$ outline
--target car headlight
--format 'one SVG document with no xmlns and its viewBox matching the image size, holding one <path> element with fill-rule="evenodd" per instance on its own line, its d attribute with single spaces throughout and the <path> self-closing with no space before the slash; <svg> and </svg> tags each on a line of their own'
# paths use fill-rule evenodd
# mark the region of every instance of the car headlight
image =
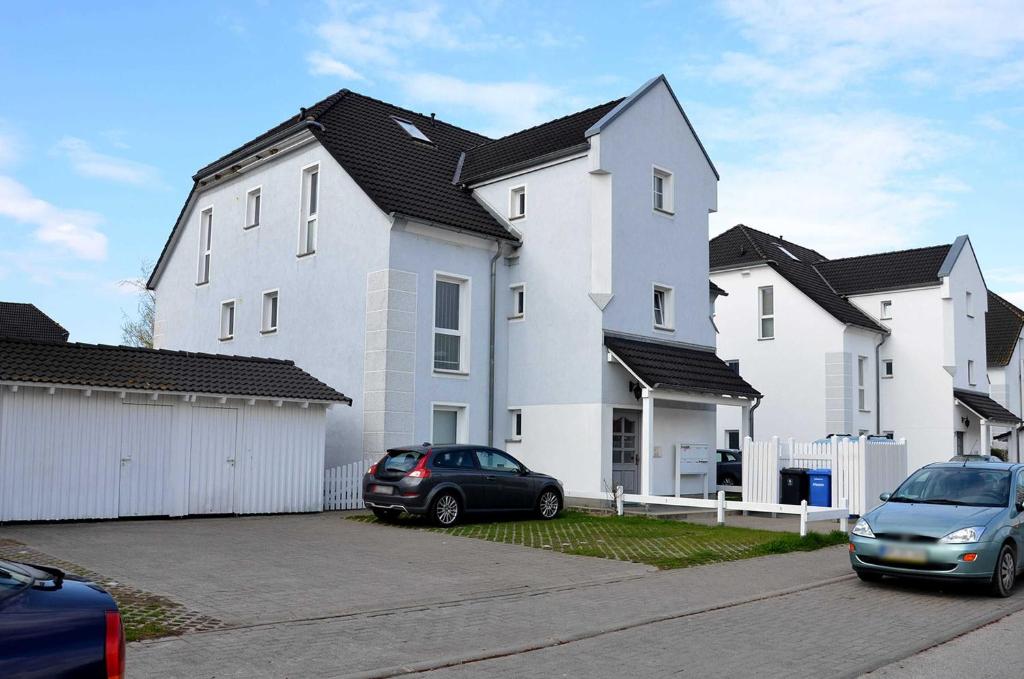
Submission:
<svg viewBox="0 0 1024 679">
<path fill-rule="evenodd" d="M 871 538 L 876 538 L 871 528 L 864 518 L 859 518 L 852 531 L 852 534 L 857 536 Z"/>
<path fill-rule="evenodd" d="M 969 527 L 957 530 L 950 533 L 940 539 L 938 543 L 949 544 L 961 544 L 978 542 L 981 538 L 986 528 L 978 525 L 978 527 Z"/>
</svg>

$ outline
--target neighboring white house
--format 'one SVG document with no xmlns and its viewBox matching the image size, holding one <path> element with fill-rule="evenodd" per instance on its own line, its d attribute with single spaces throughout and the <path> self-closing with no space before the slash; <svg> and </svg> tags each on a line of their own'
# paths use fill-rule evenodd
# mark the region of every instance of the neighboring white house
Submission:
<svg viewBox="0 0 1024 679">
<path fill-rule="evenodd" d="M 830 260 L 816 251 L 740 224 L 710 241 L 711 279 L 730 293 L 716 305 L 720 356 L 736 365 L 767 395 L 756 415 L 758 432 L 809 441 L 830 434 L 876 434 L 908 439 L 910 468 L 962 453 L 989 452 L 995 425 L 1009 425 L 1018 418 L 990 398 L 987 374 L 985 314 L 989 303 L 986 286 L 969 239 L 963 235 L 950 245 Z M 718 439 L 724 445 L 735 445 L 741 426 L 729 412 L 721 412 Z"/>
<path fill-rule="evenodd" d="M 505 447 L 530 466 L 556 475 L 570 488 L 595 492 L 621 482 L 630 490 L 672 491 L 673 454 L 679 444 L 714 449 L 716 405 L 728 403 L 748 414 L 759 393 L 716 357 L 712 309 L 717 291 L 708 287 L 708 216 L 717 206 L 717 174 L 665 78 L 657 77 L 629 96 L 495 140 L 343 89 L 201 170 L 149 283 L 157 298 L 155 341 L 161 347 L 285 356 L 329 382 L 362 390 L 362 408 L 332 410 L 328 425 L 327 464 L 378 457 L 388 447 L 418 442 L 473 442 Z"/>
<path fill-rule="evenodd" d="M 995 293 L 988 292 L 988 312 L 986 319 L 988 374 L 993 399 L 1019 417 L 1024 416 L 1024 311 Z M 1021 461 L 1021 430 L 1018 424 L 1016 440 L 1012 427 L 998 427 L 994 429 L 997 441 L 996 446 L 1006 449 L 1011 460 Z"/>
</svg>

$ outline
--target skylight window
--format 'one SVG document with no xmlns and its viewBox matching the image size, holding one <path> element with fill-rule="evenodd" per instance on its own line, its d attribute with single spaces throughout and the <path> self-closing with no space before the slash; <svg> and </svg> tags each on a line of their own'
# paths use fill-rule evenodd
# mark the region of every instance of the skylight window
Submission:
<svg viewBox="0 0 1024 679">
<path fill-rule="evenodd" d="M 414 139 L 428 143 L 432 143 L 430 139 L 411 122 L 397 117 L 393 117 L 393 120 L 402 127 L 402 129 Z"/>
<path fill-rule="evenodd" d="M 798 257 L 781 245 L 776 243 L 776 247 L 792 259 L 796 261 L 800 261 Z"/>
</svg>

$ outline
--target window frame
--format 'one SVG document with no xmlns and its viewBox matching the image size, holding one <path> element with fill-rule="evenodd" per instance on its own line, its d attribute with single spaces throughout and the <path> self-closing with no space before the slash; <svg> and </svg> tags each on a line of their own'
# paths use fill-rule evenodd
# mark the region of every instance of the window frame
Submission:
<svg viewBox="0 0 1024 679">
<path fill-rule="evenodd" d="M 725 439 L 724 443 L 727 450 L 742 450 L 742 441 L 740 438 L 741 431 L 737 429 L 724 429 Z M 737 446 L 734 447 L 730 445 L 730 436 L 735 434 L 737 442 Z"/>
<path fill-rule="evenodd" d="M 857 380 L 858 410 L 861 412 L 871 412 L 868 407 L 866 382 L 867 384 L 867 368 L 868 356 L 857 355 Z"/>
<path fill-rule="evenodd" d="M 892 320 L 893 316 L 892 315 L 893 304 L 892 300 L 880 300 L 880 320 Z"/>
<path fill-rule="evenodd" d="M 280 299 L 279 288 L 263 291 L 261 298 L 262 302 L 261 311 L 261 325 L 260 332 L 263 336 L 277 333 L 280 326 Z M 272 297 L 276 302 L 276 304 L 272 302 L 270 307 L 268 307 L 268 300 Z M 273 325 L 269 324 L 272 318 L 274 322 Z"/>
<path fill-rule="evenodd" d="M 471 304 L 472 299 L 471 290 L 472 279 L 468 276 L 442 271 L 435 271 L 432 283 L 432 301 L 431 366 L 433 374 L 440 376 L 468 376 L 470 372 L 470 338 Z M 437 282 L 455 283 L 459 285 L 459 328 L 456 332 L 450 329 L 437 327 Z M 444 335 L 457 336 L 461 338 L 459 344 L 459 369 L 438 368 L 436 364 L 436 338 L 439 333 Z"/>
<path fill-rule="evenodd" d="M 229 341 L 234 339 L 235 335 L 235 329 L 237 322 L 237 299 L 230 299 L 221 301 L 220 327 L 219 338 L 220 341 Z M 228 332 L 225 332 L 225 309 L 230 309 L 228 316 Z"/>
<path fill-rule="evenodd" d="M 774 340 L 776 337 L 776 320 L 774 290 L 774 285 L 757 286 L 757 306 L 758 314 L 757 333 L 759 341 Z M 764 291 L 771 290 L 772 306 L 771 313 L 767 315 L 764 311 Z M 771 324 L 772 330 L 771 335 L 764 335 L 764 321 L 769 319 L 773 322 Z"/>
<path fill-rule="evenodd" d="M 881 375 L 882 379 L 894 379 L 894 359 L 888 358 L 890 359 L 882 359 L 882 366 Z"/>
<path fill-rule="evenodd" d="M 250 230 L 259 227 L 261 223 L 262 211 L 262 185 L 258 185 L 247 190 L 246 195 L 245 210 L 243 230 Z M 251 222 L 251 213 L 255 211 L 255 222 Z M 251 210 L 251 203 L 255 204 L 255 209 Z M 255 201 L 252 200 L 255 194 Z"/>
<path fill-rule="evenodd" d="M 322 197 L 322 183 L 320 179 L 320 163 L 316 162 L 302 167 L 300 171 L 300 218 L 296 258 L 305 258 L 315 255 L 318 248 L 319 226 L 319 207 Z M 312 178 L 316 175 L 315 200 L 316 212 L 310 210 L 310 204 L 314 192 L 312 186 Z M 310 237 L 310 222 L 313 223 L 312 232 L 312 240 Z M 312 249 L 308 248 L 311 239 L 312 241 Z"/>
<path fill-rule="evenodd" d="M 198 246 L 199 250 L 197 278 L 196 282 L 197 286 L 207 285 L 210 281 L 210 277 L 212 266 L 212 234 L 214 207 L 210 205 L 200 211 L 200 229 Z"/>
<path fill-rule="evenodd" d="M 509 220 L 521 220 L 526 218 L 528 206 L 527 184 L 521 184 L 509 188 Z M 516 199 L 521 196 L 522 212 L 518 210 L 520 201 Z"/>
<path fill-rule="evenodd" d="M 975 361 L 972 359 L 968 359 L 967 363 L 968 383 L 971 386 L 977 386 L 976 379 Z"/>
<path fill-rule="evenodd" d="M 430 415 L 430 424 L 429 439 L 431 443 L 434 443 L 434 413 L 437 411 L 452 412 L 456 412 L 456 439 L 455 444 L 468 444 L 468 417 L 470 405 L 467 403 L 435 401 L 431 402 Z"/>
<path fill-rule="evenodd" d="M 675 214 L 674 199 L 674 176 L 673 172 L 667 169 L 656 165 L 652 165 L 651 184 L 652 209 L 656 212 L 671 216 Z M 660 193 L 656 188 L 656 179 L 661 178 L 661 188 Z M 661 206 L 658 205 L 658 198 L 660 194 L 661 200 Z"/>
<path fill-rule="evenodd" d="M 738 376 L 740 373 L 740 359 L 730 359 L 725 361 L 726 365 L 735 371 Z"/>
<path fill-rule="evenodd" d="M 521 408 L 509 408 L 510 422 L 510 435 L 507 441 L 512 442 L 517 442 L 522 440 L 522 427 L 523 417 Z"/>
<path fill-rule="evenodd" d="M 654 282 L 652 285 L 652 325 L 655 330 L 670 332 L 675 332 L 674 301 L 674 287 L 665 284 Z M 659 324 L 657 320 L 657 306 L 656 301 L 659 293 L 661 293 L 662 299 L 662 323 Z"/>
<path fill-rule="evenodd" d="M 965 296 L 966 316 L 969 318 L 975 318 L 974 310 L 974 306 L 973 295 L 972 291 L 968 290 L 969 291 L 965 291 Z"/>
<path fill-rule="evenodd" d="M 512 293 L 512 311 L 507 318 L 510 320 L 521 320 L 525 318 L 525 304 L 526 284 L 522 282 L 508 286 Z"/>
</svg>

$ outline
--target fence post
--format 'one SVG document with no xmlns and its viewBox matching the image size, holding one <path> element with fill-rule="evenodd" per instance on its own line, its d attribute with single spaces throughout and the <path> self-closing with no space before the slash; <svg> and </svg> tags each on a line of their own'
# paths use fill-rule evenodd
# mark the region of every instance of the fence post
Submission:
<svg viewBox="0 0 1024 679">
<path fill-rule="evenodd" d="M 807 501 L 802 499 L 801 503 L 800 518 L 800 537 L 806 537 L 807 533 Z"/>
<path fill-rule="evenodd" d="M 849 532 L 848 531 L 848 518 L 849 512 L 848 501 L 845 497 L 840 499 L 840 507 L 846 510 L 846 514 L 843 515 L 840 519 L 840 530 L 845 533 Z"/>
<path fill-rule="evenodd" d="M 624 506 L 623 495 L 624 489 L 622 485 L 615 486 L 614 492 L 615 500 L 616 512 L 618 516 L 624 516 Z"/>
<path fill-rule="evenodd" d="M 717 493 L 717 525 L 722 526 L 725 524 L 725 491 L 719 490 Z"/>
</svg>

